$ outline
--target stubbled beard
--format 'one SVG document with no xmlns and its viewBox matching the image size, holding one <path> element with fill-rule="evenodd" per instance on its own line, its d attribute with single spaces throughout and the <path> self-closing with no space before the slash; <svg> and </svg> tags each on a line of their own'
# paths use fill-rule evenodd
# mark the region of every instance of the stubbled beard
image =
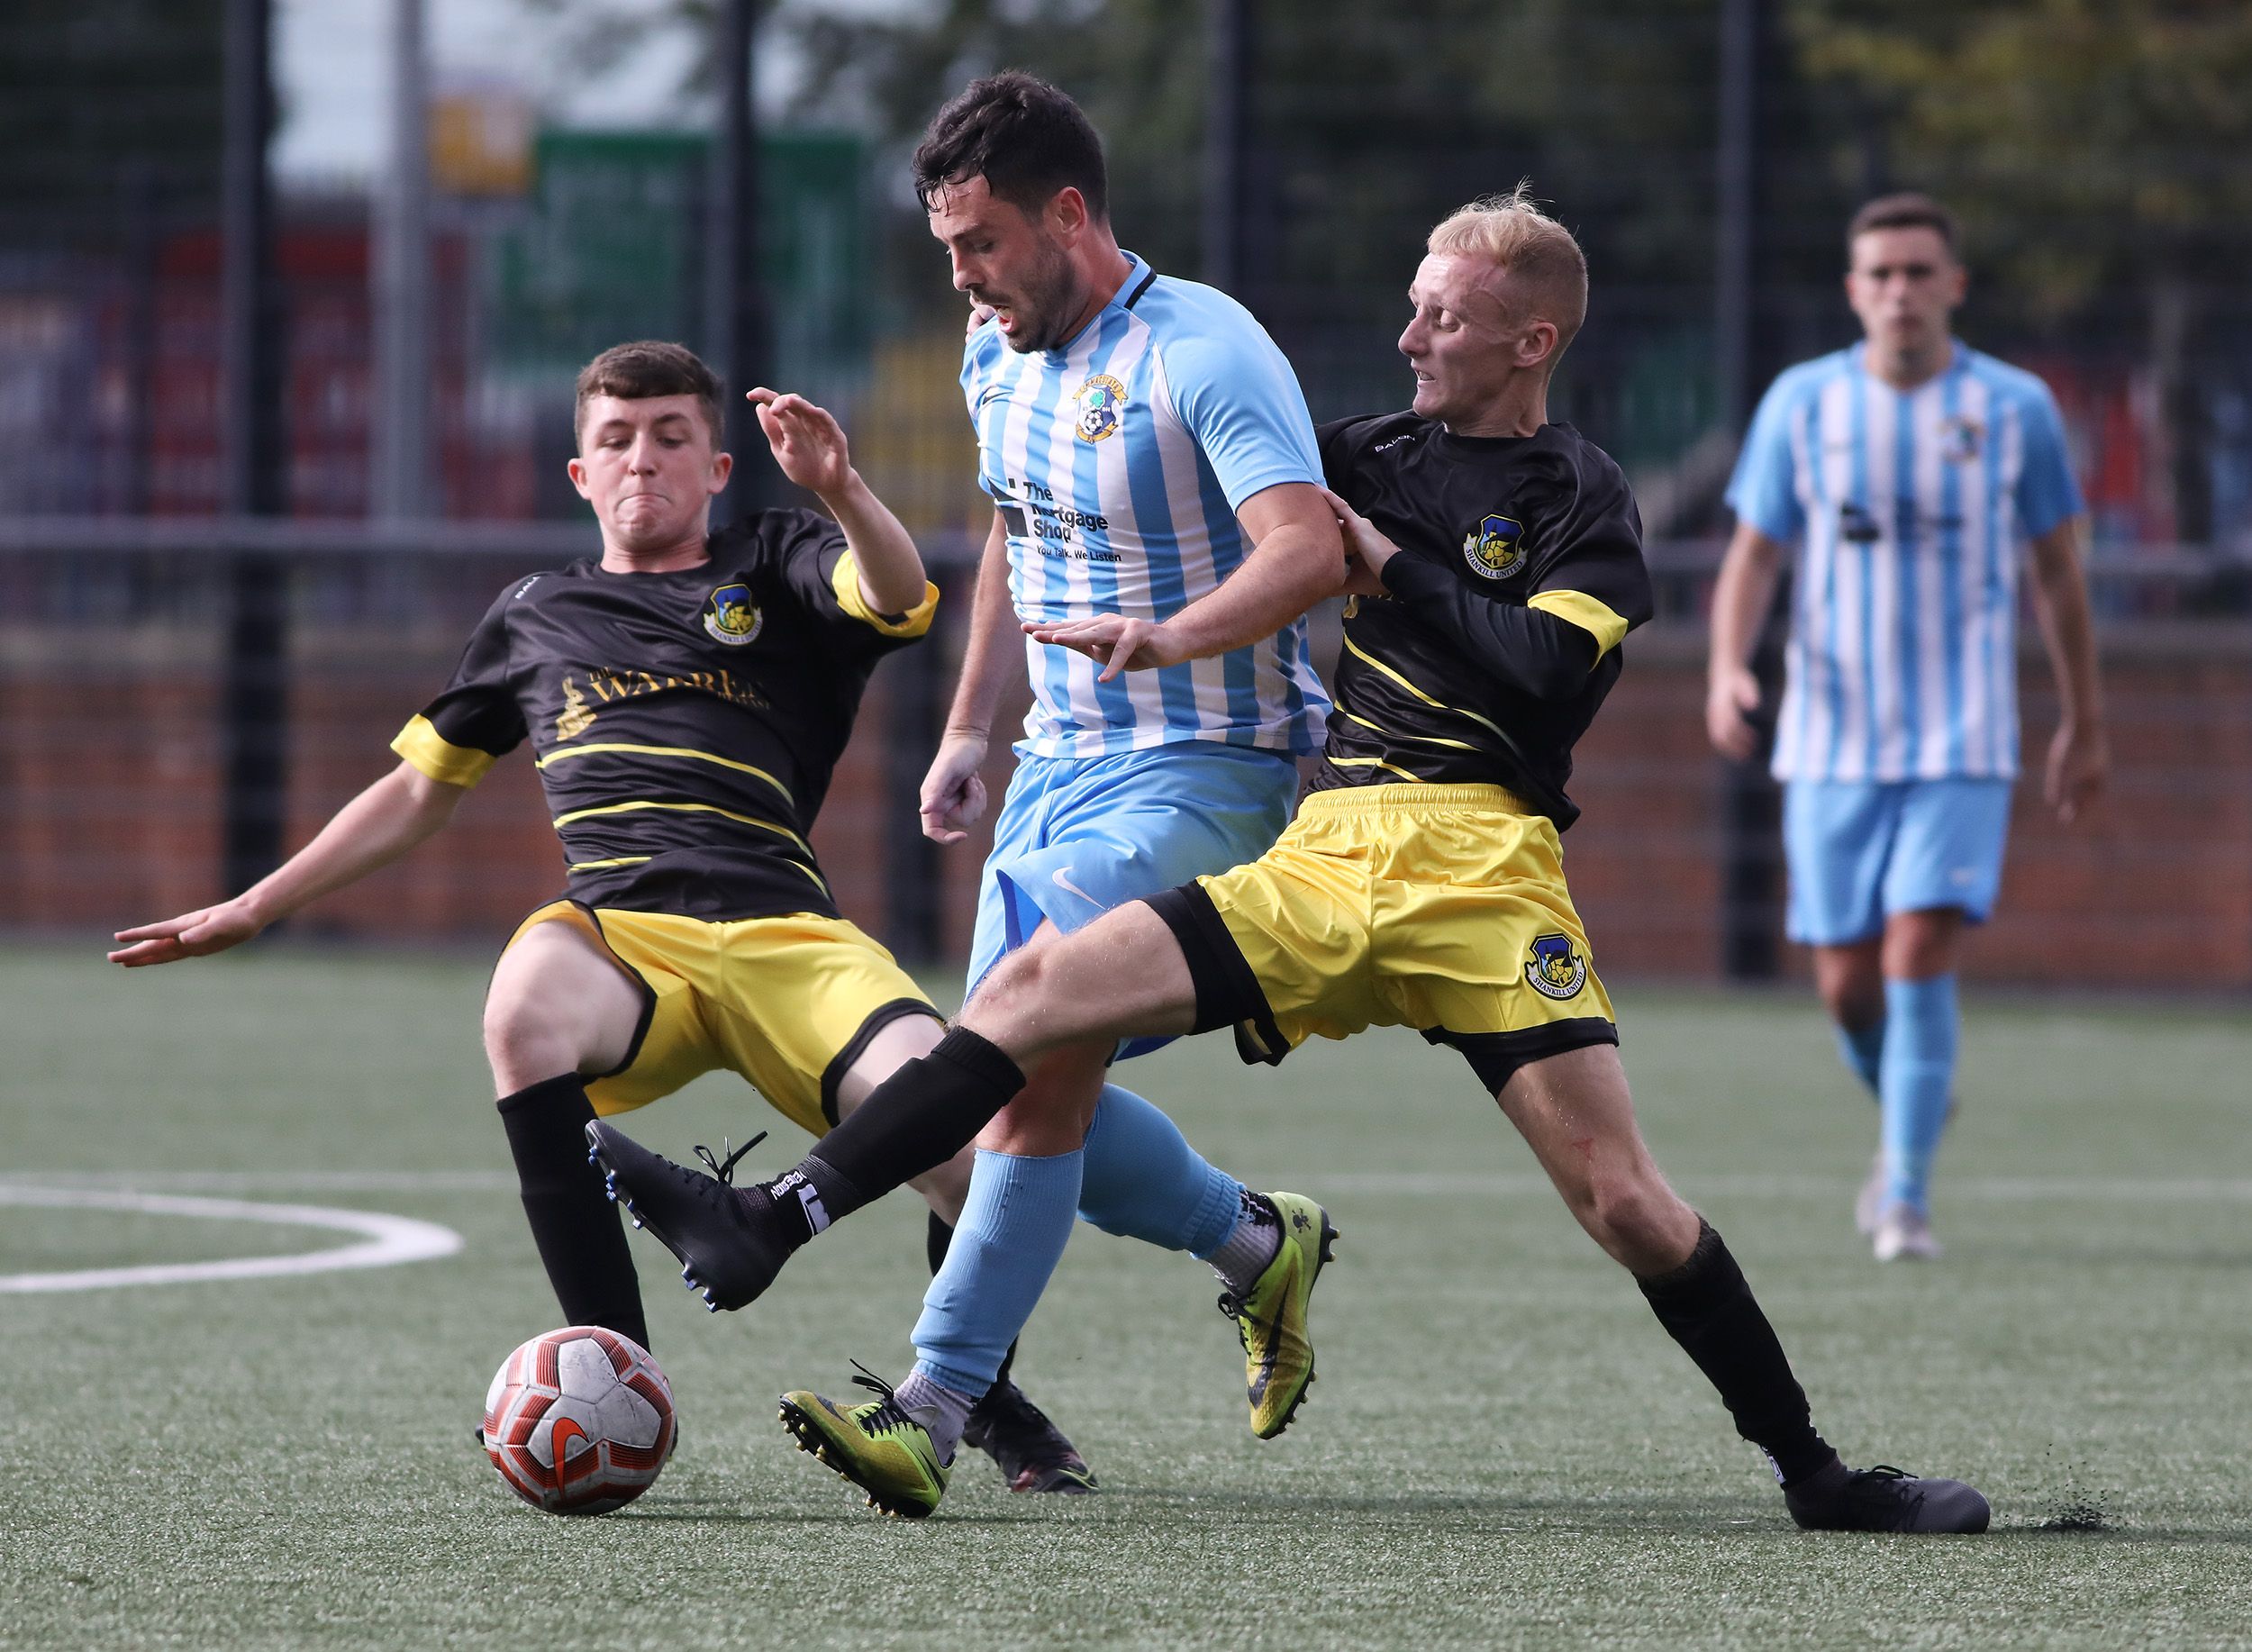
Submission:
<svg viewBox="0 0 2252 1652">
<path fill-rule="evenodd" d="M 1011 307 L 1020 325 L 1003 336 L 1015 353 L 1048 351 L 1065 342 L 1062 331 L 1070 319 L 1072 282 L 1068 260 L 1060 248 L 1047 248 L 1037 268 L 1028 274 L 1021 286 L 1025 300 Z"/>
</svg>

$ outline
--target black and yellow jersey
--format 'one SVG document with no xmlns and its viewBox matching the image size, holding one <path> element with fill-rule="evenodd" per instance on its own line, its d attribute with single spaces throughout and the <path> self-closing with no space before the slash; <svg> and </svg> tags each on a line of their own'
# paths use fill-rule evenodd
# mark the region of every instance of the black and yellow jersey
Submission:
<svg viewBox="0 0 2252 1652">
<path fill-rule="evenodd" d="M 1528 438 L 1457 437 L 1440 424 L 1405 413 L 1339 421 L 1318 431 L 1328 483 L 1401 549 L 1382 571 L 1387 595 L 1348 601 L 1324 754 L 1311 789 L 1406 783 L 1501 785 L 1566 829 L 1580 812 L 1566 795 L 1572 750 L 1621 671 L 1621 639 L 1653 612 L 1637 508 L 1619 466 L 1568 425 L 1548 424 Z"/>
<path fill-rule="evenodd" d="M 883 655 L 927 631 L 938 595 L 931 586 L 913 613 L 886 616 L 868 610 L 840 529 L 809 510 L 766 511 L 711 538 L 709 562 L 687 571 L 616 574 L 590 559 L 518 580 L 499 596 L 478 624 L 449 685 L 392 743 L 402 758 L 432 778 L 468 786 L 529 734 L 549 812 L 563 846 L 569 897 L 585 904 L 726 921 L 804 912 L 839 915 L 807 840 L 874 666 Z"/>
</svg>

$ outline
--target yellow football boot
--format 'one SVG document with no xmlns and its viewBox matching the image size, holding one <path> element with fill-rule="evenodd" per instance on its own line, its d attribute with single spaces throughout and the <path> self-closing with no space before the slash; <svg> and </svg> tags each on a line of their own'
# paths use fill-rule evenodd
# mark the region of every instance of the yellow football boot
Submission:
<svg viewBox="0 0 2252 1652">
<path fill-rule="evenodd" d="M 922 1519 L 933 1512 L 941 1499 L 950 1475 L 926 1429 L 897 1403 L 892 1386 L 865 1371 L 853 1381 L 880 1395 L 874 1401 L 848 1408 L 810 1391 L 795 1391 L 781 1397 L 778 1416 L 802 1449 L 867 1492 L 868 1505 L 894 1518 Z"/>
<path fill-rule="evenodd" d="M 1337 1232 L 1321 1206 L 1305 1196 L 1280 1192 L 1265 1196 L 1278 1216 L 1282 1238 L 1276 1254 L 1243 1297 L 1224 1293 L 1218 1301 L 1221 1312 L 1235 1321 L 1247 1361 L 1247 1389 L 1252 1432 L 1261 1439 L 1277 1437 L 1291 1422 L 1314 1377 L 1313 1352 L 1307 1328 L 1307 1304 L 1321 1267 L 1330 1260 Z"/>
</svg>

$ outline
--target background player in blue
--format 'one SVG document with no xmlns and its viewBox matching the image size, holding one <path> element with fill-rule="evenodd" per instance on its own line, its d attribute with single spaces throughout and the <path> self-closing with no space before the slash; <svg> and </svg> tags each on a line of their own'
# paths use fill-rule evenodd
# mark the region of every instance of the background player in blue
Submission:
<svg viewBox="0 0 2252 1652">
<path fill-rule="evenodd" d="M 961 679 L 922 799 L 926 832 L 957 842 L 986 803 L 979 775 L 1000 702 L 1024 661 L 1035 695 L 983 879 L 970 972 L 972 985 L 1007 952 L 1077 929 L 1116 904 L 1258 855 L 1286 822 L 1297 783 L 1294 757 L 1316 746 L 1328 703 L 1307 658 L 1303 613 L 1343 578 L 1343 540 L 1324 500 L 1310 417 L 1290 367 L 1249 313 L 1215 290 L 1159 277 L 1112 235 L 1100 139 L 1067 95 L 1029 76 L 1007 73 L 975 83 L 938 113 L 914 162 L 917 185 L 959 289 L 990 313 L 967 342 L 962 385 L 980 442 L 980 484 L 994 504 Z M 982 1137 L 971 1197 L 915 1331 L 919 1360 L 902 1402 L 933 1411 L 949 1449 L 968 1404 L 986 1390 L 1068 1237 L 1075 1210 L 1101 1227 L 1204 1257 L 1247 1303 L 1282 1249 L 1274 1203 L 1201 1160 L 1160 1111 L 1104 1078 L 1114 1048 L 1098 1040 L 1058 1052 L 1038 1068 L 1027 1105 L 1003 1114 Z"/>
<path fill-rule="evenodd" d="M 2053 398 L 2039 378 L 1963 346 L 1948 323 L 1967 286 L 1953 215 L 1929 196 L 1902 194 L 1870 202 L 1849 223 L 1847 295 L 1866 332 L 1863 343 L 1790 368 L 1764 397 L 1726 496 L 1739 520 L 1714 593 L 1707 721 L 1713 745 L 1739 761 L 1754 754 L 1759 690 L 1748 664 L 1789 546 L 1797 553 L 1784 690 L 1777 718 L 1772 771 L 1784 783 L 1790 936 L 1812 948 L 1818 987 L 1837 1025 L 1842 1056 L 1882 1103 L 1882 1146 L 1856 1214 L 1879 1260 L 1938 1257 L 1927 1203 L 1930 1162 L 1950 1112 L 1958 1025 L 1955 980 L 1964 929 L 1989 916 L 1998 887 L 2018 751 L 2014 629 L 2020 538 L 2031 540 L 2032 600 L 2059 690 L 2063 715 L 2044 767 L 2044 798 L 2069 823 L 2101 794 L 2108 764 L 2090 619 L 2078 557 L 2084 516 Z"/>
</svg>

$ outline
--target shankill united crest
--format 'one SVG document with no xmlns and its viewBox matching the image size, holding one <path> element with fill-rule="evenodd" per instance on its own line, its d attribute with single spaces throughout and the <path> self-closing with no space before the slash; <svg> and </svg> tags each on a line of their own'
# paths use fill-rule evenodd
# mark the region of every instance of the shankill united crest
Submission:
<svg viewBox="0 0 2252 1652">
<path fill-rule="evenodd" d="M 1561 933 L 1539 935 L 1531 944 L 1530 956 L 1524 967 L 1525 981 L 1536 991 L 1551 999 L 1560 1001 L 1573 997 L 1584 987 L 1589 967 L 1585 957 L 1575 950 L 1570 936 Z"/>
<path fill-rule="evenodd" d="M 731 646 L 749 645 L 758 635 L 763 624 L 763 614 L 746 585 L 739 582 L 716 587 L 707 599 L 701 614 L 703 627 L 714 640 Z"/>
<path fill-rule="evenodd" d="M 1477 528 L 1464 538 L 1463 548 L 1467 561 L 1473 571 L 1485 578 L 1501 579 L 1517 572 L 1525 561 L 1521 544 L 1523 527 L 1515 518 L 1491 513 L 1482 519 Z"/>
<path fill-rule="evenodd" d="M 1120 428 L 1126 402 L 1125 386 L 1109 375 L 1094 375 L 1085 380 L 1076 394 L 1076 434 L 1079 440 L 1096 443 L 1114 434 Z"/>
</svg>

